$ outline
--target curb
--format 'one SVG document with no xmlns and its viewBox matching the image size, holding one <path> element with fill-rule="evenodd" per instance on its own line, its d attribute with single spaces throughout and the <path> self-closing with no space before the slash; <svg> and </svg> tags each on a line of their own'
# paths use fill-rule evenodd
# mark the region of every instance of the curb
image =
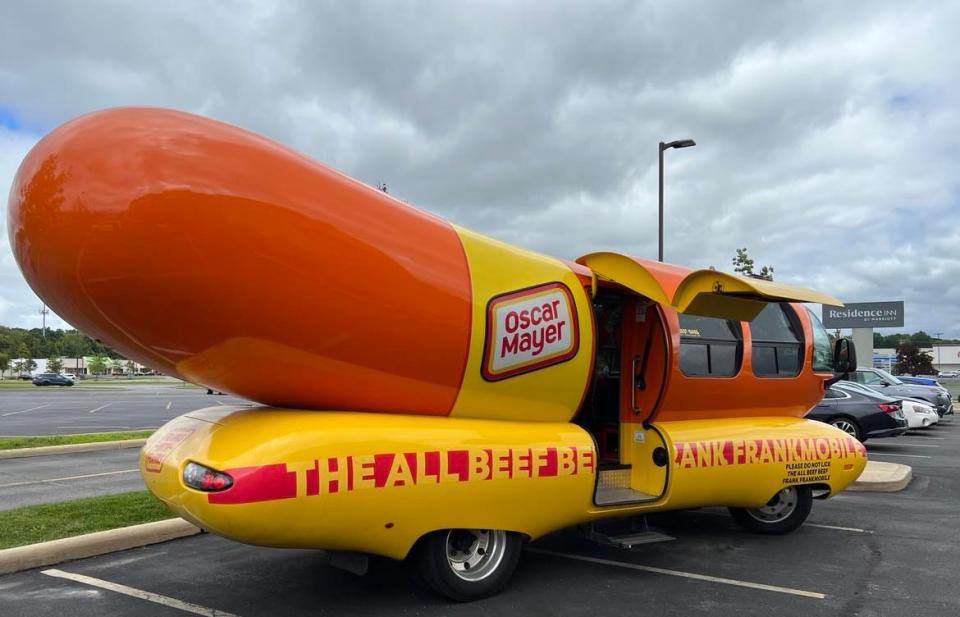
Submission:
<svg viewBox="0 0 960 617">
<path fill-rule="evenodd" d="M 0 450 L 0 460 L 7 459 L 73 453 L 82 452 L 136 448 L 142 447 L 146 443 L 145 439 L 138 439 L 97 442 L 28 448 Z"/>
<path fill-rule="evenodd" d="M 0 575 L 123 550 L 140 547 L 198 534 L 201 530 L 185 520 L 177 518 L 87 534 L 29 545 L 0 550 Z"/>
<path fill-rule="evenodd" d="M 852 491 L 877 492 L 895 492 L 900 491 L 907 487 L 912 478 L 912 468 L 906 465 L 874 461 L 868 461 L 864 470 L 858 479 L 845 490 Z"/>
</svg>

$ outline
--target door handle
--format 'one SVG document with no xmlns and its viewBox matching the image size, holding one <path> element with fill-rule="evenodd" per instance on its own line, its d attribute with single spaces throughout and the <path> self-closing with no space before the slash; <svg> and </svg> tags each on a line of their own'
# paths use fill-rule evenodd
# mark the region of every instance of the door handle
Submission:
<svg viewBox="0 0 960 617">
<path fill-rule="evenodd" d="M 645 385 L 642 374 L 637 374 L 637 365 L 644 359 L 639 356 L 635 356 L 631 363 L 631 407 L 634 415 L 640 415 L 642 410 L 637 406 L 636 394 L 638 387 L 645 390 Z"/>
</svg>

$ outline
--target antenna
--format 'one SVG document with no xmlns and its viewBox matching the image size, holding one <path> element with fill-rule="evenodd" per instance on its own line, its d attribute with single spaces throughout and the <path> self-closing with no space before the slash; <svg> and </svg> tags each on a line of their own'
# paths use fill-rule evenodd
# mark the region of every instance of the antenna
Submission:
<svg viewBox="0 0 960 617">
<path fill-rule="evenodd" d="M 39 312 L 42 316 L 42 335 L 45 340 L 46 334 L 46 317 L 50 312 L 44 304 Z"/>
</svg>

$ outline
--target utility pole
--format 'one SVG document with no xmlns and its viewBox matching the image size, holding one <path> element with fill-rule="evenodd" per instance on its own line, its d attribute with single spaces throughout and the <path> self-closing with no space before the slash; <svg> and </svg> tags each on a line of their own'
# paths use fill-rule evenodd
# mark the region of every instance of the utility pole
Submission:
<svg viewBox="0 0 960 617">
<path fill-rule="evenodd" d="M 936 349 L 937 351 L 937 367 L 938 373 L 942 368 L 940 358 L 940 348 L 942 345 L 942 338 L 943 332 L 938 333 L 934 333 L 937 340 L 941 342 L 941 345 L 937 345 Z"/>
<path fill-rule="evenodd" d="M 42 335 L 45 340 L 46 333 L 46 317 L 48 313 L 49 315 L 49 311 L 46 307 L 44 303 L 40 312 L 42 316 Z"/>
</svg>

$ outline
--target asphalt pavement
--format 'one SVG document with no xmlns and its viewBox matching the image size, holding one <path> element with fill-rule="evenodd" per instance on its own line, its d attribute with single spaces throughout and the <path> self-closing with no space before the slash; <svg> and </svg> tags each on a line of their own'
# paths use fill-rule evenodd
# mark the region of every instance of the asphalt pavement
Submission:
<svg viewBox="0 0 960 617">
<path fill-rule="evenodd" d="M 0 510 L 79 498 L 141 490 L 145 488 L 138 470 L 139 448 L 123 449 L 1 460 L 0 465 Z"/>
<path fill-rule="evenodd" d="M 809 521 L 799 531 L 783 536 L 759 536 L 740 531 L 723 509 L 713 508 L 657 515 L 652 522 L 677 540 L 622 550 L 591 543 L 571 529 L 556 533 L 528 547 L 511 585 L 499 597 L 456 607 L 411 582 L 402 563 L 382 561 L 364 578 L 330 568 L 322 551 L 286 550 L 244 546 L 211 534 L 0 577 L 0 605 L 3 616 L 85 616 L 221 614 L 244 616 L 275 615 L 464 615 L 728 615 L 943 616 L 960 614 L 960 592 L 955 582 L 960 551 L 960 422 L 866 444 L 872 459 L 907 463 L 914 467 L 914 481 L 900 493 L 845 493 L 815 505 Z"/>
<path fill-rule="evenodd" d="M 119 385 L 113 386 L 40 387 L 21 389 L 0 389 L 0 436 L 65 434 L 146 429 L 157 428 L 171 419 L 190 411 L 209 406 L 243 404 L 250 401 L 227 395 L 207 395 L 203 389 L 173 385 Z"/>
</svg>

